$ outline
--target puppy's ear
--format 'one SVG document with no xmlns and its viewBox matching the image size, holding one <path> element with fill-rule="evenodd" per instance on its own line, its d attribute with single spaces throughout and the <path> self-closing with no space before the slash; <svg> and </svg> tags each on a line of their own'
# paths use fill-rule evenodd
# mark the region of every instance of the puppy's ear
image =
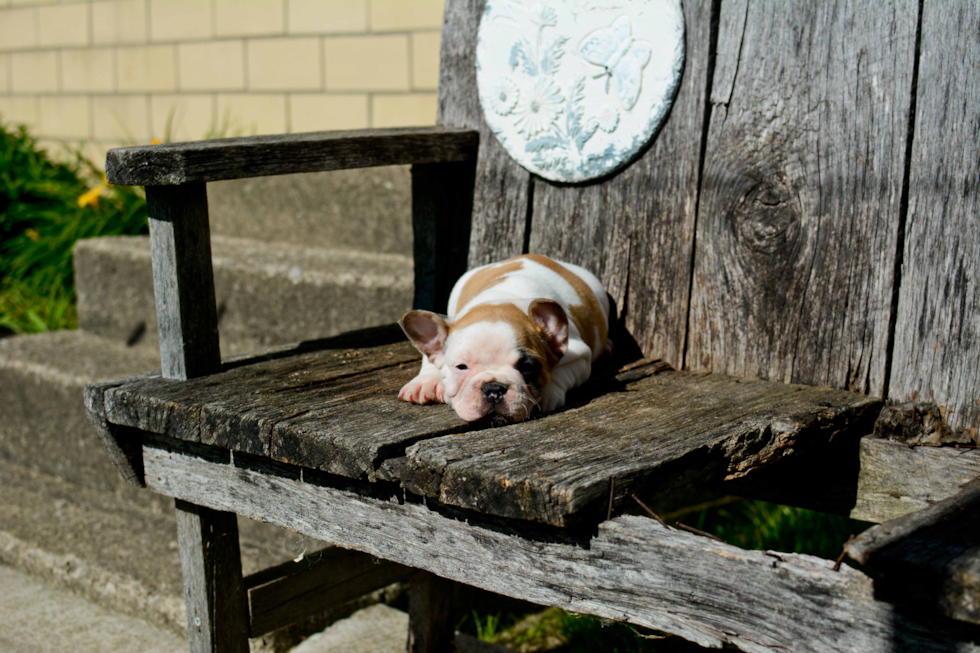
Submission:
<svg viewBox="0 0 980 653">
<path fill-rule="evenodd" d="M 448 334 L 449 325 L 442 317 L 432 312 L 420 310 L 414 310 L 405 314 L 399 322 L 404 332 L 420 352 L 431 358 L 441 354 Z"/>
<path fill-rule="evenodd" d="M 529 315 L 535 323 L 541 330 L 542 335 L 548 345 L 555 354 L 560 357 L 566 353 L 568 346 L 568 320 L 565 310 L 557 302 L 547 299 L 535 299 L 529 306 Z"/>
</svg>

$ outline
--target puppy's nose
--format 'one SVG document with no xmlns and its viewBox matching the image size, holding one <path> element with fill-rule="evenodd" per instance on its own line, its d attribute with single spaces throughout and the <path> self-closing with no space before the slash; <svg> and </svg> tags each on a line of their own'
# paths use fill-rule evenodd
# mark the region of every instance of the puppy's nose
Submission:
<svg viewBox="0 0 980 653">
<path fill-rule="evenodd" d="M 497 381 L 490 381 L 483 385 L 482 389 L 482 393 L 487 400 L 495 404 L 502 400 L 509 386 Z"/>
</svg>

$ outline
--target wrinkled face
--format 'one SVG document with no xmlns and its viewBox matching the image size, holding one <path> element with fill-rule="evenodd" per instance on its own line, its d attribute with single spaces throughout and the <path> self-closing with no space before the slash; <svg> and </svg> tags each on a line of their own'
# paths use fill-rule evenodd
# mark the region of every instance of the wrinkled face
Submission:
<svg viewBox="0 0 980 653">
<path fill-rule="evenodd" d="M 453 331 L 445 343 L 443 363 L 440 369 L 447 402 L 451 404 L 461 418 L 471 421 L 487 418 L 497 425 L 526 420 L 539 400 L 550 375 L 548 360 L 538 352 L 519 341 L 524 339 L 508 321 L 493 322 L 478 322 Z"/>
<path fill-rule="evenodd" d="M 464 420 L 474 421 L 486 418 L 496 425 L 525 421 L 539 402 L 555 368 L 567 349 L 568 323 L 564 309 L 551 299 L 534 299 L 526 312 L 509 303 L 477 305 L 451 324 L 435 313 L 419 310 L 409 311 L 399 323 L 415 345 L 439 371 L 445 399 Z"/>
</svg>

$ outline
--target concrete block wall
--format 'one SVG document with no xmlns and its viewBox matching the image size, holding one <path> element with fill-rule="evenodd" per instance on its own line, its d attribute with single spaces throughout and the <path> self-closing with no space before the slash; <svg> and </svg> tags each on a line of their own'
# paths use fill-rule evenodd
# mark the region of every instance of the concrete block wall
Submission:
<svg viewBox="0 0 980 653">
<path fill-rule="evenodd" d="M 25 124 L 54 151 L 64 145 L 79 146 L 95 160 L 102 159 L 106 148 L 161 140 L 180 141 L 207 137 L 434 124 L 436 112 L 440 35 L 444 0 L 61 0 L 0 0 L 0 121 Z"/>
</svg>

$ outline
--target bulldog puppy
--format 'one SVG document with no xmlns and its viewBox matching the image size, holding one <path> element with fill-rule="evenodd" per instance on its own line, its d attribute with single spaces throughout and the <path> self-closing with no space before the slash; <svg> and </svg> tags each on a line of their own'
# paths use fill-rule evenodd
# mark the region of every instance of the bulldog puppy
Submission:
<svg viewBox="0 0 980 653">
<path fill-rule="evenodd" d="M 446 402 L 467 422 L 487 418 L 496 425 L 526 420 L 536 404 L 544 414 L 564 406 L 566 391 L 585 382 L 590 376 L 593 361 L 607 349 L 609 303 L 606 292 L 596 277 L 581 267 L 535 255 L 526 255 L 467 271 L 455 285 L 448 302 L 448 318 L 428 311 L 411 310 L 400 321 L 403 330 L 423 355 L 420 373 L 400 390 L 400 399 L 419 404 Z"/>
</svg>

